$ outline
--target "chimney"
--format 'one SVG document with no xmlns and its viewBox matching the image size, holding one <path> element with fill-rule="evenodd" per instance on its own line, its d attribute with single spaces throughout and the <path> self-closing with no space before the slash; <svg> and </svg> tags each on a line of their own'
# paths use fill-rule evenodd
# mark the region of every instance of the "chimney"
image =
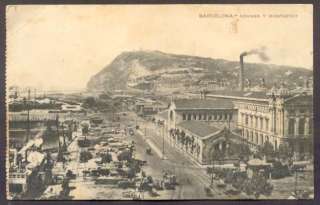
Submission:
<svg viewBox="0 0 320 205">
<path fill-rule="evenodd" d="M 304 84 L 304 88 L 308 89 L 309 87 L 309 80 L 306 78 L 305 77 Z"/>
<path fill-rule="evenodd" d="M 240 55 L 240 63 L 239 78 L 239 86 L 241 91 L 245 90 L 244 89 L 244 78 L 243 80 L 244 75 L 243 77 L 244 73 L 243 74 L 244 70 L 244 65 L 243 58 L 245 55 L 244 53 Z"/>
</svg>

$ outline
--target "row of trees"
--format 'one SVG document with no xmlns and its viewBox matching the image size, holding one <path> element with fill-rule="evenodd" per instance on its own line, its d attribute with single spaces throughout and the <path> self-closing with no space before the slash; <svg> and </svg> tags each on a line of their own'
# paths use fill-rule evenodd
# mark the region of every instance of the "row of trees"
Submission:
<svg viewBox="0 0 320 205">
<path fill-rule="evenodd" d="M 266 141 L 263 146 L 261 146 L 258 150 L 256 154 L 255 152 L 255 157 L 262 159 L 265 156 L 267 160 L 267 161 L 271 161 L 276 158 L 283 160 L 292 160 L 292 158 L 294 154 L 293 149 L 286 143 L 280 144 L 277 150 L 275 150 L 273 146 L 270 142 Z"/>
<path fill-rule="evenodd" d="M 200 152 L 200 146 L 196 143 L 195 138 L 194 136 L 189 136 L 183 131 L 178 130 L 180 129 L 171 129 L 170 131 L 170 135 L 176 143 L 180 144 L 183 149 L 192 154 L 194 154 L 195 151 L 198 156 Z"/>
</svg>

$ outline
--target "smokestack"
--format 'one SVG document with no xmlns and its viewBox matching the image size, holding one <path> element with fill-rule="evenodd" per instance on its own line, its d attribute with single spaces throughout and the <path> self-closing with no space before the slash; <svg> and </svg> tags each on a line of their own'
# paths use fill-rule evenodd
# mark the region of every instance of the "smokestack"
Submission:
<svg viewBox="0 0 320 205">
<path fill-rule="evenodd" d="M 306 78 L 305 77 L 304 84 L 304 88 L 309 88 L 309 80 Z"/>
<path fill-rule="evenodd" d="M 243 58 L 246 54 L 247 53 L 242 53 L 240 56 L 240 63 L 239 78 L 239 86 L 241 91 L 245 90 L 244 89 L 244 65 Z"/>
<path fill-rule="evenodd" d="M 260 59 L 261 60 L 265 62 L 269 60 L 269 57 L 266 55 L 265 50 L 266 48 L 264 47 L 262 47 L 258 49 L 253 49 L 247 52 L 244 52 L 240 54 L 240 64 L 239 81 L 239 86 L 241 91 L 245 90 L 244 89 L 244 66 L 243 57 L 249 55 L 257 55 Z"/>
</svg>

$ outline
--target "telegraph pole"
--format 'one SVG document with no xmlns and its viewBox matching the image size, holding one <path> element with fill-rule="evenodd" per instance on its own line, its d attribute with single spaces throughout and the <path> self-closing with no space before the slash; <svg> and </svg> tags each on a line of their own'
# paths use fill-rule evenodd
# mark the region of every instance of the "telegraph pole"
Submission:
<svg viewBox="0 0 320 205">
<path fill-rule="evenodd" d="M 297 175 L 298 171 L 296 168 L 295 173 L 295 183 L 294 187 L 295 185 L 294 191 L 296 199 L 297 197 L 297 193 L 298 179 L 298 173 Z"/>
<path fill-rule="evenodd" d="M 165 153 L 164 146 L 165 146 L 164 139 L 164 125 L 161 125 L 162 127 L 161 131 L 162 129 L 162 137 L 163 141 L 162 146 L 162 159 L 165 159 L 164 154 Z"/>
</svg>

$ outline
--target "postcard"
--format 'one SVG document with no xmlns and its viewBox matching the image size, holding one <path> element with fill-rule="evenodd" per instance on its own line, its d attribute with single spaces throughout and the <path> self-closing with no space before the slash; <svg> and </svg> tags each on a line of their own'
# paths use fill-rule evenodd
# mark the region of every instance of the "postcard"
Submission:
<svg viewBox="0 0 320 205">
<path fill-rule="evenodd" d="M 314 199 L 313 99 L 313 4 L 236 4 L 106 5 L 30 5 L 6 5 L 6 67 L 7 113 L 7 198 L 13 200 L 194 200 L 202 199 L 215 200 L 231 200 L 250 199 L 259 200 L 282 199 Z"/>
</svg>

